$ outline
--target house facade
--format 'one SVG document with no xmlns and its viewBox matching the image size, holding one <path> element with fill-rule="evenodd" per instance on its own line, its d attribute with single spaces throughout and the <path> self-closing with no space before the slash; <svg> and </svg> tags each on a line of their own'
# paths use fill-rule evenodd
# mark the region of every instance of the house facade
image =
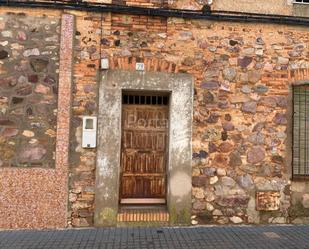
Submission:
<svg viewBox="0 0 309 249">
<path fill-rule="evenodd" d="M 130 1 L 99 0 L 90 2 L 51 1 L 31 2 L 0 1 L 0 229 L 86 227 L 97 226 L 229 224 L 262 224 L 285 223 L 301 224 L 309 222 L 309 137 L 307 115 L 309 99 L 309 17 L 309 6 L 306 0 L 293 1 L 289 0 L 257 1 L 200 0 L 164 1 L 140 0 Z"/>
</svg>

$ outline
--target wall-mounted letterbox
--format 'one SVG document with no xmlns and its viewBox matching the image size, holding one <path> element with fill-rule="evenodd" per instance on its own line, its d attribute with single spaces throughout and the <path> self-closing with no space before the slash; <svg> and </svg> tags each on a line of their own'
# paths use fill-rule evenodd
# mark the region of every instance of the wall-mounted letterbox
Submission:
<svg viewBox="0 0 309 249">
<path fill-rule="evenodd" d="M 97 117 L 88 116 L 84 116 L 83 118 L 83 122 L 82 141 L 82 147 L 85 148 L 95 148 L 96 146 L 96 141 L 97 123 Z"/>
</svg>

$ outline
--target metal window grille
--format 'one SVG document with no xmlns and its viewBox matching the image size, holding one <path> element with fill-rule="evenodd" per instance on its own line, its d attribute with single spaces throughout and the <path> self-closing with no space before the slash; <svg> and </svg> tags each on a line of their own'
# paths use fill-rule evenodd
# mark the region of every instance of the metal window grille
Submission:
<svg viewBox="0 0 309 249">
<path fill-rule="evenodd" d="M 309 85 L 304 85 L 300 86 L 294 86 L 293 89 L 293 176 L 308 176 L 309 174 L 309 113 Z"/>
<path fill-rule="evenodd" d="M 294 3 L 300 3 L 305 4 L 309 4 L 309 0 L 294 0 Z"/>
<path fill-rule="evenodd" d="M 122 99 L 122 103 L 124 104 L 143 105 L 168 105 L 169 101 L 169 96 L 153 95 L 148 95 L 130 94 L 123 94 Z"/>
</svg>

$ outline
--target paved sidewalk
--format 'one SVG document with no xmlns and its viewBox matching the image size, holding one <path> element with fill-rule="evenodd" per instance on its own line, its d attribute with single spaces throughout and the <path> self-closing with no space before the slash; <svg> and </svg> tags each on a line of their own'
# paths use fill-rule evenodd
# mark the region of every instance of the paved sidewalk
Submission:
<svg viewBox="0 0 309 249">
<path fill-rule="evenodd" d="M 256 248 L 260 249 L 267 248 L 275 249 L 280 248 L 309 248 L 309 226 L 226 226 L 183 228 L 115 228 L 93 229 L 81 229 L 34 231 L 4 231 L 0 232 L 0 249 L 100 249 L 144 249 L 148 248 L 153 249 L 161 249 L 165 248 L 170 249 L 201 249 L 216 248 L 220 249 L 231 248 L 245 248 L 252 249 Z"/>
</svg>

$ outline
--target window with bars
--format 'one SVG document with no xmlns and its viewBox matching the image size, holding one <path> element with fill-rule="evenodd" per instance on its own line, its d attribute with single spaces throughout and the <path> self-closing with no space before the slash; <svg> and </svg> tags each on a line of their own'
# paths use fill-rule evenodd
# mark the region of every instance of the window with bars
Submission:
<svg viewBox="0 0 309 249">
<path fill-rule="evenodd" d="M 168 105 L 169 101 L 169 96 L 167 95 L 149 95 L 129 93 L 125 93 L 122 97 L 122 103 L 124 104 L 143 105 Z"/>
<path fill-rule="evenodd" d="M 309 85 L 303 85 L 299 86 L 294 86 L 293 89 L 293 177 L 309 176 Z"/>
<path fill-rule="evenodd" d="M 294 0 L 294 3 L 300 3 L 305 4 L 309 4 L 309 0 Z"/>
</svg>

